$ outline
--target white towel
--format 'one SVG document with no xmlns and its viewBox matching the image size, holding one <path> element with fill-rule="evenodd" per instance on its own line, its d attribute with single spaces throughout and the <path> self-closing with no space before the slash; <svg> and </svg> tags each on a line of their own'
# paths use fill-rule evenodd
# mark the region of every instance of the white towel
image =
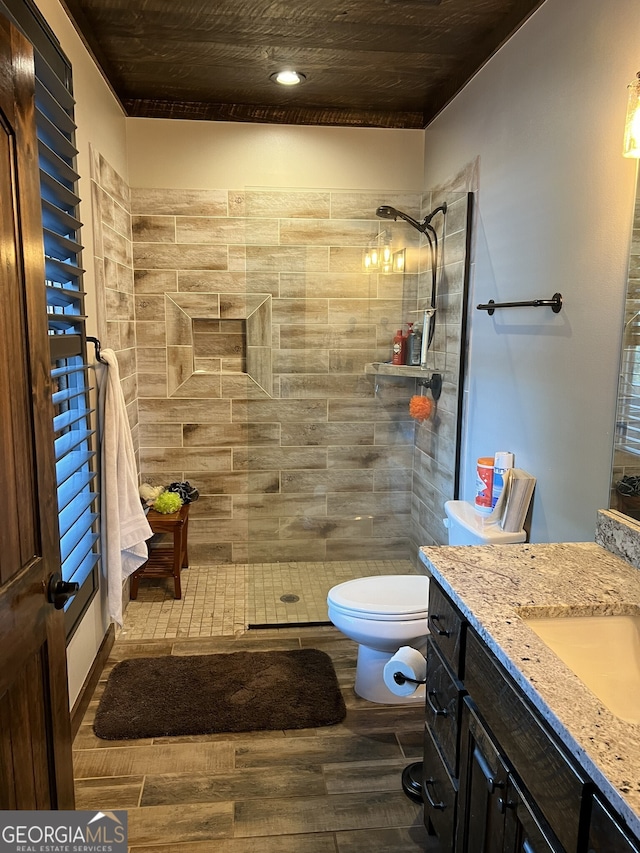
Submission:
<svg viewBox="0 0 640 853">
<path fill-rule="evenodd" d="M 100 424 L 101 454 L 101 529 L 103 572 L 107 580 L 109 614 L 112 621 L 122 626 L 122 590 L 124 581 L 148 559 L 146 540 L 153 535 L 139 497 L 137 473 L 132 438 L 123 393 L 121 388 L 117 358 L 113 349 L 103 349 L 100 353 L 105 364 L 97 363 L 96 370 L 99 392 L 98 400 Z"/>
</svg>

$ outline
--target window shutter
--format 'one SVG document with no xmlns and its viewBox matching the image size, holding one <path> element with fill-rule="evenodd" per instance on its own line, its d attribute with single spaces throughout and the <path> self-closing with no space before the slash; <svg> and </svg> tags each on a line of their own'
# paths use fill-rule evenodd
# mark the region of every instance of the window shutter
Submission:
<svg viewBox="0 0 640 853">
<path fill-rule="evenodd" d="M 80 234 L 81 224 L 78 214 L 78 207 L 74 113 L 74 102 L 68 81 L 61 80 L 40 54 L 36 53 L 36 121 L 40 171 L 48 326 L 53 370 L 54 433 L 62 571 L 63 580 L 79 583 L 80 593 L 66 604 L 67 631 L 71 633 L 97 587 L 96 567 L 99 559 L 95 457 L 90 401 L 89 369 L 86 363 L 86 334 Z"/>
</svg>

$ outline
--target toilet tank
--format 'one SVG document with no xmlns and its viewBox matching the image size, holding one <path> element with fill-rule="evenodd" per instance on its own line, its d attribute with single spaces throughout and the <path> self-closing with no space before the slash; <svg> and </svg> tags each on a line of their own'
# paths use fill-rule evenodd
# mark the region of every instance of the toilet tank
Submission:
<svg viewBox="0 0 640 853">
<path fill-rule="evenodd" d="M 448 545 L 457 545 L 501 544 L 522 543 L 526 541 L 526 532 L 522 530 L 517 532 L 504 532 L 498 523 L 488 521 L 488 517 L 476 511 L 473 505 L 465 501 L 447 501 L 444 506 L 447 517 L 443 521 L 448 530 Z"/>
</svg>

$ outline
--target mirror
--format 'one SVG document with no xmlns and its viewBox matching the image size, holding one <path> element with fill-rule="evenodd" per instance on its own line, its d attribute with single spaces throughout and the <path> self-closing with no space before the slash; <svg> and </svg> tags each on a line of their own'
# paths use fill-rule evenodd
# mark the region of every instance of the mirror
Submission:
<svg viewBox="0 0 640 853">
<path fill-rule="evenodd" d="M 610 507 L 640 521 L 640 180 L 637 185 L 626 299 L 625 304 L 623 339 L 619 380 Z"/>
</svg>

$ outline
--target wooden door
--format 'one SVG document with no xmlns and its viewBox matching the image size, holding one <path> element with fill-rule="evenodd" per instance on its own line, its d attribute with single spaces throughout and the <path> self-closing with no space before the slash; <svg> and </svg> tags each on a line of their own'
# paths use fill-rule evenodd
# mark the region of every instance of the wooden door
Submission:
<svg viewBox="0 0 640 853">
<path fill-rule="evenodd" d="M 38 165 L 34 118 L 34 76 L 31 46 L 7 20 L 0 17 L 0 658 L 0 809 L 73 809 L 74 801 L 63 616 L 48 601 L 48 582 L 59 566 L 49 353 L 47 333 Z"/>
</svg>

